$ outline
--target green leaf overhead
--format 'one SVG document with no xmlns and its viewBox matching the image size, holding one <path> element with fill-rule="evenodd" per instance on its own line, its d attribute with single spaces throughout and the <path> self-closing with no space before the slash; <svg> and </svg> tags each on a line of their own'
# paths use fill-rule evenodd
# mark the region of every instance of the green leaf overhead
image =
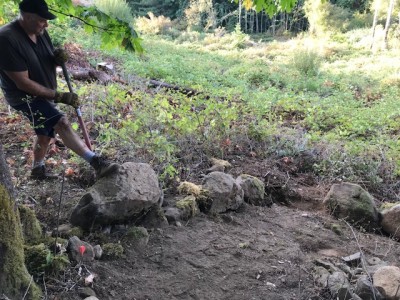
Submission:
<svg viewBox="0 0 400 300">
<path fill-rule="evenodd" d="M 141 40 L 135 30 L 130 23 L 118 19 L 110 16 L 100 10 L 94 6 L 86 6 L 74 5 L 71 0 L 46 0 L 50 10 L 56 14 L 58 18 L 63 19 L 67 17 L 70 17 L 78 19 L 84 23 L 84 28 L 89 32 L 97 32 L 101 35 L 102 45 L 107 48 L 116 47 L 122 47 L 127 50 L 140 53 L 144 51 L 141 45 Z M 4 17 L 7 9 L 17 9 L 20 0 L 5 0 L 0 9 L 0 24 L 4 23 L 7 21 Z"/>
<path fill-rule="evenodd" d="M 298 0 L 243 0 L 243 5 L 247 10 L 254 9 L 258 12 L 263 10 L 264 11 L 269 15 L 271 16 L 275 14 L 280 11 L 290 12 L 296 4 Z M 239 0 L 235 0 L 236 3 L 239 3 Z"/>
</svg>

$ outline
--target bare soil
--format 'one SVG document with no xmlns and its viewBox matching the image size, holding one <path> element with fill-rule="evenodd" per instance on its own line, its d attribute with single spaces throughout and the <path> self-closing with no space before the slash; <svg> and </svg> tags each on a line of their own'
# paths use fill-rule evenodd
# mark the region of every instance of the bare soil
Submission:
<svg viewBox="0 0 400 300">
<path fill-rule="evenodd" d="M 400 253 L 399 243 L 381 234 L 369 233 L 350 227 L 346 222 L 332 218 L 320 205 L 331 185 L 318 182 L 311 174 L 301 171 L 301 162 L 240 156 L 227 157 L 233 166 L 228 172 L 234 176 L 246 173 L 262 179 L 266 183 L 267 193 L 274 204 L 269 207 L 258 207 L 245 204 L 240 210 L 214 216 L 200 214 L 179 226 L 172 225 L 148 229 L 150 236 L 148 245 L 139 251 L 125 238 L 123 230 L 113 229 L 109 232 L 87 232 L 82 239 L 93 244 L 110 242 L 119 243 L 124 247 L 124 257 L 116 259 L 103 259 L 84 265 L 84 270 L 95 275 L 94 283 L 90 285 L 99 299 L 155 300 L 182 299 L 276 300 L 303 299 L 332 299 L 328 293 L 314 282 L 313 269 L 317 259 L 336 263 L 341 262 L 343 257 L 361 251 L 368 257 L 377 257 L 397 266 Z M 79 172 L 73 176 L 50 182 L 32 181 L 29 177 L 33 133 L 26 121 L 18 116 L 10 116 L 6 107 L 2 105 L 0 111 L 1 124 L 0 135 L 16 188 L 18 202 L 30 205 L 35 211 L 46 232 L 52 232 L 57 225 L 67 223 L 72 209 L 88 187 L 88 181 L 83 181 L 82 175 L 85 171 L 69 160 L 65 149 L 54 155 L 54 170 L 63 170 L 70 167 Z M 81 299 L 80 292 L 84 286 L 83 277 L 78 275 L 78 266 L 71 266 L 66 272 L 55 278 L 47 277 L 39 283 L 45 292 L 47 299 Z M 187 180 L 198 182 L 209 166 L 205 164 L 190 168 L 195 171 Z M 172 187 L 166 195 L 166 201 L 175 194 Z"/>
</svg>

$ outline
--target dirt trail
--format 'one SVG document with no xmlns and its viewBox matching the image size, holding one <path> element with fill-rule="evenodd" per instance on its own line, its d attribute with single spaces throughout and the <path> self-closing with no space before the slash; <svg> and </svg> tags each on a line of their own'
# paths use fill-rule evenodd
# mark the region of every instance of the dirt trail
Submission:
<svg viewBox="0 0 400 300">
<path fill-rule="evenodd" d="M 254 299 L 332 299 L 313 283 L 312 270 L 316 259 L 339 262 L 341 256 L 346 256 L 362 250 L 369 257 L 376 256 L 394 263 L 400 252 L 398 244 L 385 237 L 355 231 L 355 236 L 351 228 L 342 223 L 342 234 L 338 235 L 330 229 L 332 224 L 338 222 L 319 212 L 307 212 L 283 206 L 274 205 L 270 207 L 254 207 L 246 205 L 241 211 L 229 213 L 215 217 L 201 215 L 191 220 L 181 227 L 170 226 L 150 232 L 149 244 L 143 252 L 138 252 L 124 244 L 126 258 L 109 261 L 97 261 L 88 267 L 98 276 L 93 287 L 99 299 L 153 299 L 233 299 L 237 300 Z M 73 290 L 66 293 L 58 293 L 58 299 L 78 299 L 77 292 Z M 113 241 L 118 241 L 118 234 L 109 236 Z"/>
</svg>

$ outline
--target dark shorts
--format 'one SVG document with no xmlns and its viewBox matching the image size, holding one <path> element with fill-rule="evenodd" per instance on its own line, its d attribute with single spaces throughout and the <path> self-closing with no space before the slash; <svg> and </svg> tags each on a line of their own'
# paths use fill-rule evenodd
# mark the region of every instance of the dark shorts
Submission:
<svg viewBox="0 0 400 300">
<path fill-rule="evenodd" d="M 28 103 L 12 107 L 16 110 L 21 112 L 29 119 L 32 126 L 36 134 L 51 137 L 55 137 L 54 127 L 58 122 L 64 114 L 57 109 L 54 103 L 48 101 L 43 99 L 38 98 Z"/>
</svg>

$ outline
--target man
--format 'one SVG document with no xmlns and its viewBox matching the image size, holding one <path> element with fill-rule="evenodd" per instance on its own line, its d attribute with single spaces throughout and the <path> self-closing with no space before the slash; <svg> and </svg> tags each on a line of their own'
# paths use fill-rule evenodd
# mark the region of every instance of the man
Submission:
<svg viewBox="0 0 400 300">
<path fill-rule="evenodd" d="M 48 21 L 57 18 L 49 11 L 45 0 L 24 0 L 19 4 L 20 14 L 18 19 L 9 23 L 0 28 L 0 84 L 6 100 L 10 106 L 24 114 L 29 119 L 36 134 L 36 139 L 33 146 L 34 161 L 31 173 L 31 177 L 35 179 L 44 179 L 55 178 L 45 170 L 44 160 L 50 142 L 57 132 L 65 146 L 90 163 L 99 177 L 105 176 L 117 170 L 119 165 L 109 163 L 89 149 L 72 128 L 66 116 L 58 110 L 55 103 L 63 103 L 78 108 L 80 104 L 77 94 L 57 91 L 56 66 L 65 63 L 67 55 L 63 50 L 55 51 L 47 31 Z"/>
</svg>

